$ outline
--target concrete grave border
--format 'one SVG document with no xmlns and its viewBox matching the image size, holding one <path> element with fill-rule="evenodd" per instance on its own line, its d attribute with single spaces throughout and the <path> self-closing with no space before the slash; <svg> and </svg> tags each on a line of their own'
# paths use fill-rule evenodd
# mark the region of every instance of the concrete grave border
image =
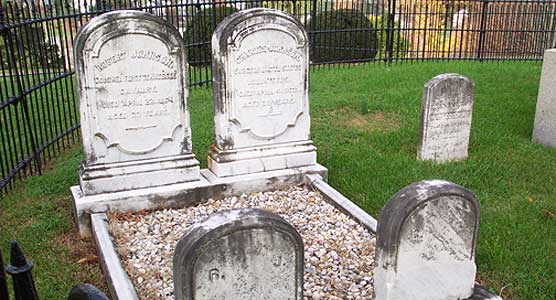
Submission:
<svg viewBox="0 0 556 300">
<path fill-rule="evenodd" d="M 117 253 L 113 240 L 109 232 L 107 216 L 105 213 L 96 213 L 91 215 L 90 220 L 94 238 L 106 279 L 110 289 L 112 300 L 137 300 L 138 298 L 133 283 L 125 271 Z M 303 179 L 295 184 L 300 184 L 304 183 L 322 194 L 324 200 L 353 218 L 357 222 L 375 234 L 377 221 L 351 201 L 325 182 L 323 176 L 316 174 L 301 174 Z M 273 186 L 269 186 L 268 189 L 260 191 L 268 191 L 273 189 Z M 249 188 L 249 183 L 245 185 Z"/>
</svg>

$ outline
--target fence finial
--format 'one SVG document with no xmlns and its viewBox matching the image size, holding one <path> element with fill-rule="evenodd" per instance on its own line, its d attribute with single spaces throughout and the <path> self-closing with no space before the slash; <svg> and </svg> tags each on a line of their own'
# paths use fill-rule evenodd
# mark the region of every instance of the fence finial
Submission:
<svg viewBox="0 0 556 300">
<path fill-rule="evenodd" d="M 9 300 L 9 294 L 6 277 L 5 271 L 3 258 L 1 250 L 0 251 L 0 299 L 4 299 Z"/>
<path fill-rule="evenodd" d="M 14 241 L 10 242 L 11 252 L 10 263 L 6 270 L 12 277 L 14 289 L 15 300 L 37 300 L 38 296 L 36 290 L 31 271 L 34 264 L 26 259 L 20 246 Z"/>
</svg>

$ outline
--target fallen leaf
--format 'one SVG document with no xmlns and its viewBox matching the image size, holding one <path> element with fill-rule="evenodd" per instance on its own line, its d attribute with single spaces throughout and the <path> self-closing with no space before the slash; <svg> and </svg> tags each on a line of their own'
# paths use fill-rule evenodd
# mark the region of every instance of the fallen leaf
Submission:
<svg viewBox="0 0 556 300">
<path fill-rule="evenodd" d="M 90 255 L 92 256 L 89 256 L 79 259 L 78 262 L 80 264 L 92 262 L 94 262 L 98 261 L 98 256 L 94 255 Z"/>
<path fill-rule="evenodd" d="M 528 197 L 528 202 L 530 203 L 534 202 L 534 198 L 533 200 L 532 198 Z"/>
<path fill-rule="evenodd" d="M 542 209 L 541 212 L 546 215 L 550 217 L 556 217 L 556 212 L 553 212 L 555 213 L 549 211 L 545 209 Z"/>
</svg>

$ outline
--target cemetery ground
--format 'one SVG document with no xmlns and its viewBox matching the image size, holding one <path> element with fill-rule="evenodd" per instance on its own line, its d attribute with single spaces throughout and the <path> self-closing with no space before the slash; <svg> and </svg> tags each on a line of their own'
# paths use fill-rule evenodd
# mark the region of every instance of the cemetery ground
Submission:
<svg viewBox="0 0 556 300">
<path fill-rule="evenodd" d="M 481 219 L 477 252 L 478 280 L 483 284 L 493 288 L 505 299 L 556 299 L 556 176 L 556 150 L 533 144 L 531 138 L 541 64 L 528 62 L 481 63 L 475 62 L 398 63 L 390 67 L 381 65 L 323 68 L 312 70 L 310 94 L 313 139 L 318 149 L 318 161 L 329 169 L 329 183 L 376 218 L 389 197 L 405 186 L 421 179 L 444 179 L 452 181 L 474 191 L 481 204 Z M 43 176 L 28 178 L 0 201 L 0 246 L 6 256 L 8 240 L 17 238 L 29 258 L 35 262 L 34 274 L 41 299 L 64 299 L 69 289 L 78 282 L 88 282 L 106 289 L 92 243 L 80 240 L 72 220 L 69 187 L 78 183 L 77 168 L 83 156 L 81 148 L 76 145 L 51 163 L 51 167 Z M 475 81 L 476 92 L 468 160 L 442 164 L 416 160 L 423 83 L 439 74 L 453 72 L 467 76 Z M 206 168 L 206 152 L 213 140 L 212 117 L 212 90 L 204 88 L 193 88 L 189 94 L 194 151 L 202 166 Z"/>
</svg>

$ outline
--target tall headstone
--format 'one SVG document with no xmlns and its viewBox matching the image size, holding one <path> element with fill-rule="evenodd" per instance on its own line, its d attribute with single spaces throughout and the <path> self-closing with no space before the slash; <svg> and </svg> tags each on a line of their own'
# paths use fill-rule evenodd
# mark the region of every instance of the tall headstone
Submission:
<svg viewBox="0 0 556 300">
<path fill-rule="evenodd" d="M 425 85 L 422 103 L 420 135 L 418 150 L 418 159 L 423 160 L 431 160 L 439 162 L 458 160 L 465 160 L 468 156 L 468 150 L 471 126 L 472 114 L 474 99 L 474 83 L 466 77 L 456 74 L 443 74 L 433 78 Z"/>
<path fill-rule="evenodd" d="M 174 294 L 176 300 L 203 300 L 216 299 L 239 300 L 303 300 L 303 287 L 304 253 L 302 239 L 295 229 L 280 217 L 272 213 L 258 209 L 238 209 L 215 214 L 202 223 L 194 225 L 177 244 L 173 260 L 174 272 Z"/>
<path fill-rule="evenodd" d="M 172 25 L 153 15 L 136 11 L 117 11 L 108 13 L 94 19 L 81 29 L 74 44 L 74 51 L 84 153 L 85 157 L 80 170 L 80 184 L 82 192 L 87 195 L 144 188 L 198 180 L 199 176 L 198 162 L 192 153 L 186 80 L 187 68 L 185 45 L 179 33 Z"/>
<path fill-rule="evenodd" d="M 473 295 L 476 267 L 474 262 L 479 220 L 479 204 L 472 193 L 464 188 L 448 181 L 436 180 L 428 180 L 412 184 L 401 190 L 390 199 L 381 212 L 377 229 L 377 265 L 375 271 L 375 286 L 376 300 L 429 300 L 466 299 Z"/>
<path fill-rule="evenodd" d="M 217 27 L 212 39 L 214 95 L 215 99 L 215 141 L 208 158 L 209 170 L 221 177 L 306 166 L 316 164 L 316 150 L 310 136 L 310 123 L 308 94 L 309 74 L 308 39 L 306 31 L 300 22 L 288 14 L 271 9 L 255 8 L 238 12 L 223 20 Z"/>
<path fill-rule="evenodd" d="M 556 49 L 550 49 L 545 51 L 541 78 L 536 110 L 534 129 L 533 136 L 533 141 L 537 143 L 556 148 Z"/>
</svg>

